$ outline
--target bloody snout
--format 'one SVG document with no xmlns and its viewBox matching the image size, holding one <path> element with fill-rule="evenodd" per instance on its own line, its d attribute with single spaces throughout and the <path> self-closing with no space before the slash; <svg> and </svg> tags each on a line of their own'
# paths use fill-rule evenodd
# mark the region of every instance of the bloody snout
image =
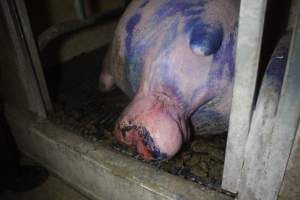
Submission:
<svg viewBox="0 0 300 200">
<path fill-rule="evenodd" d="M 118 141 L 129 146 L 135 146 L 137 151 L 142 158 L 146 160 L 164 160 L 168 159 L 168 157 L 165 153 L 161 153 L 159 149 L 155 144 L 154 141 L 149 132 L 145 127 L 140 127 L 133 125 L 129 126 L 126 126 L 122 128 L 117 128 L 114 133 L 115 136 Z"/>
<path fill-rule="evenodd" d="M 185 119 L 180 113 L 178 108 L 173 106 L 169 106 L 164 102 L 159 101 L 151 95 L 140 97 L 136 96 L 130 104 L 126 108 L 121 115 L 115 127 L 114 134 L 117 140 L 121 143 L 131 146 L 135 146 L 138 153 L 146 160 L 167 160 L 176 154 L 179 150 L 183 142 L 188 139 L 188 133 Z"/>
</svg>

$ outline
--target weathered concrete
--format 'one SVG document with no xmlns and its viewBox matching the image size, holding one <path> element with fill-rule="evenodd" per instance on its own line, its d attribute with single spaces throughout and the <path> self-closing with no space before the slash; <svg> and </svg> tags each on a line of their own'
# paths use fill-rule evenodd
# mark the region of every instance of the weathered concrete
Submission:
<svg viewBox="0 0 300 200">
<path fill-rule="evenodd" d="M 33 70 L 35 80 L 36 79 L 41 97 L 45 111 L 47 112 L 51 112 L 53 108 L 52 107 L 52 103 L 50 99 L 50 97 L 48 93 L 48 89 L 40 59 L 39 54 L 33 34 L 31 27 L 31 24 L 28 15 L 26 7 L 23 0 L 19 0 L 21 1 L 15 1 L 15 5 L 16 11 L 18 14 L 18 20 L 15 21 L 15 25 L 16 27 L 21 26 L 20 31 L 21 29 L 20 34 L 23 39 L 24 36 L 24 42 L 27 48 L 23 51 L 28 51 L 28 58 L 30 58 L 31 63 Z M 11 9 L 11 12 L 13 12 L 13 9 Z"/>
<path fill-rule="evenodd" d="M 288 165 L 285 174 L 284 179 L 279 196 L 278 195 L 278 200 L 286 200 L 291 199 L 295 200 L 300 199 L 300 127 L 298 124 L 298 129 L 296 137 L 290 157 Z"/>
<path fill-rule="evenodd" d="M 222 186 L 223 188 L 232 192 L 237 192 L 243 163 L 244 153 L 244 148 L 246 144 L 252 115 L 254 95 L 256 84 L 261 45 L 265 13 L 267 0 L 259 0 L 255 1 L 251 0 L 241 0 L 237 45 L 236 54 L 236 63 L 234 85 L 232 104 L 226 151 Z"/>
<path fill-rule="evenodd" d="M 300 118 L 300 92 L 299 88 L 300 82 L 300 70 L 299 66 L 300 62 L 299 56 L 300 48 L 300 23 L 299 18 L 292 35 L 291 43 L 284 42 L 286 47 L 277 54 L 275 49 L 275 56 L 276 62 L 271 62 L 270 67 L 277 67 L 277 71 L 284 64 L 287 56 L 287 47 L 290 45 L 287 63 L 285 70 L 284 79 L 282 87 L 272 89 L 271 84 L 267 84 L 267 74 L 264 78 L 263 84 L 259 95 L 255 112 L 252 119 L 251 128 L 247 143 L 242 177 L 240 183 L 239 199 L 244 200 L 260 199 L 269 200 L 277 200 L 290 155 L 292 149 Z M 279 43 L 278 47 L 282 46 Z"/>
<path fill-rule="evenodd" d="M 278 200 L 295 199 L 300 199 L 300 145 L 300 124 L 298 124 L 298 128 L 294 141 L 288 163 L 283 180 L 278 198 Z M 299 16 L 300 16 L 299 12 L 300 2 L 296 0 L 292 0 L 292 10 L 290 18 L 289 28 L 297 28 L 297 21 L 298 23 L 298 30 L 296 34 L 300 35 L 299 26 Z M 295 51 L 293 52 L 299 54 L 299 49 Z M 295 44 L 298 41 L 294 41 Z M 296 62 L 292 60 L 292 62 L 296 63 Z M 299 66 L 299 61 L 298 63 L 298 68 Z"/>
<path fill-rule="evenodd" d="M 300 5 L 300 1 L 298 0 L 291 0 L 290 12 L 288 25 L 287 29 L 291 29 L 295 27 L 297 21 L 297 17 L 298 11 Z"/>
<path fill-rule="evenodd" d="M 0 42 L 2 49 L 0 57 L 1 67 L 0 65 L 1 77 L 1 91 L 4 101 L 10 102 L 22 108 L 27 109 L 44 117 L 46 116 L 46 109 L 45 109 L 41 91 L 38 85 L 39 84 L 34 71 L 34 65 L 32 61 L 32 54 L 30 54 L 28 47 L 29 43 L 25 39 L 25 35 L 23 34 L 23 30 L 20 25 L 20 21 L 16 14 L 15 7 L 12 1 L 2 0 L 4 1 L 0 1 Z"/>
<path fill-rule="evenodd" d="M 223 194 L 213 191 L 164 172 L 114 151 L 105 145 L 86 141 L 82 138 L 53 125 L 48 121 L 36 119 L 25 112 L 8 107 L 7 112 L 7 116 L 11 127 L 20 148 L 23 152 L 36 160 L 58 175 L 88 196 L 94 199 L 110 199 L 121 200 L 141 199 L 146 200 L 155 199 L 210 200 L 225 200 L 231 198 Z"/>
<path fill-rule="evenodd" d="M 255 110 L 253 114 L 251 126 L 245 149 L 245 159 L 240 182 L 239 199 L 242 200 L 252 200 L 257 199 L 271 200 L 270 193 L 273 193 L 273 188 L 268 187 L 270 183 L 266 182 L 266 178 L 275 171 L 275 169 L 282 166 L 266 165 L 272 159 L 270 156 L 272 151 L 279 146 L 273 144 L 272 138 L 274 138 L 274 129 L 276 126 L 276 117 L 279 101 L 282 83 L 283 82 L 282 78 L 277 77 L 277 79 L 270 75 L 270 71 L 275 69 L 284 71 L 288 55 L 288 49 L 290 42 L 290 34 L 287 34 L 281 39 L 273 53 L 268 65 L 260 90 Z M 272 178 L 271 183 L 280 183 L 280 179 L 273 180 Z M 273 155 L 277 157 L 281 155 Z M 281 141 L 274 141 L 277 143 Z M 283 166 L 284 171 L 285 166 Z"/>
<path fill-rule="evenodd" d="M 0 193 L 0 199 L 5 200 L 88 200 L 88 199 L 58 178 L 52 175 L 50 175 L 45 183 L 29 191 L 20 193 L 16 192 L 7 191 Z"/>
<path fill-rule="evenodd" d="M 300 55 L 299 57 L 300 49 L 300 14 L 298 11 L 297 23 L 294 30 L 291 43 L 289 57 L 286 69 L 284 81 L 282 89 L 276 117 L 276 122 L 273 133 L 271 142 L 272 146 L 270 153 L 269 158 L 266 164 L 271 171 L 272 169 L 272 173 L 267 173 L 264 186 L 270 190 L 265 196 L 264 194 L 265 200 L 272 199 L 276 199 L 278 195 L 290 154 L 293 145 L 297 130 L 300 117 L 300 92 L 299 88 L 300 82 L 299 76 L 300 78 Z"/>
</svg>

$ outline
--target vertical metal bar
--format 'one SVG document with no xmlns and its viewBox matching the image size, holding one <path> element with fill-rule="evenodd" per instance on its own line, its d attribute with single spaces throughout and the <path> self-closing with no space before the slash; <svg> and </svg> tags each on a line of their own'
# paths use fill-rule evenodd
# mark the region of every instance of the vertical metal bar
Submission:
<svg viewBox="0 0 300 200">
<path fill-rule="evenodd" d="M 300 189 L 299 191 L 300 185 L 300 175 L 299 171 L 300 167 L 300 124 L 299 122 L 297 132 L 295 138 L 291 153 L 286 170 L 278 198 L 278 200 L 296 199 L 300 197 Z"/>
<path fill-rule="evenodd" d="M 298 128 L 294 141 L 288 163 L 282 184 L 280 189 L 280 193 L 278 196 L 278 200 L 291 199 L 298 199 L 296 198 L 300 196 L 300 190 L 299 192 L 300 184 L 299 176 L 300 162 L 300 122 L 299 120 Z M 289 23 L 287 28 L 288 30 L 293 29 L 295 29 L 296 24 L 297 20 L 297 11 L 299 12 L 300 6 L 300 1 L 298 0 L 292 0 L 291 3 L 291 7 L 289 19 Z M 300 19 L 298 18 L 298 24 Z M 298 16 L 300 15 L 300 12 L 299 14 L 298 12 Z M 299 24 L 297 28 L 299 29 Z"/>
<path fill-rule="evenodd" d="M 289 21 L 287 29 L 291 29 L 294 28 L 294 27 L 296 24 L 297 15 L 300 3 L 300 1 L 298 0 L 291 0 L 290 13 L 289 17 Z"/>
<path fill-rule="evenodd" d="M 41 94 L 44 103 L 47 111 L 52 111 L 52 105 L 48 91 L 47 85 L 44 74 L 39 55 L 35 40 L 32 32 L 31 25 L 28 15 L 26 6 L 25 5 L 24 0 L 16 0 L 15 2 L 19 17 L 19 21 L 20 20 L 27 45 L 28 50 L 31 58 L 33 70 L 34 70 L 36 78 L 37 78 L 38 84 Z"/>
<path fill-rule="evenodd" d="M 10 36 L 12 40 L 13 46 L 13 50 L 12 54 L 16 54 L 17 62 L 16 66 L 5 66 L 8 67 L 12 67 L 16 68 L 17 74 L 14 74 L 22 84 L 24 89 L 25 96 L 19 97 L 25 99 L 27 103 L 26 108 L 42 117 L 46 117 L 46 111 L 41 95 L 37 80 L 32 67 L 32 62 L 28 51 L 27 46 L 24 40 L 24 37 L 15 8 L 13 4 L 12 5 L 13 1 L 9 0 L 1 0 L 0 3 L 5 19 Z M 14 94 L 14 96 L 18 97 L 18 94 Z M 23 93 L 19 91 L 20 94 Z"/>
<path fill-rule="evenodd" d="M 281 39 L 276 46 L 268 65 L 263 80 L 261 87 L 260 85 L 259 95 L 256 103 L 255 110 L 252 117 L 251 126 L 245 149 L 244 165 L 243 166 L 241 178 L 239 186 L 239 194 L 238 196 L 240 200 L 248 200 L 257 199 L 272 200 L 267 198 L 268 195 L 274 188 L 266 188 L 265 179 L 268 173 L 273 173 L 273 169 L 281 166 L 272 166 L 269 169 L 266 164 L 270 157 L 271 151 L 273 151 L 272 140 L 275 126 L 277 122 L 276 120 L 278 107 L 280 99 L 281 91 L 283 80 L 282 76 L 287 63 L 291 34 L 287 33 Z M 275 182 L 281 181 L 277 179 L 271 181 Z M 277 70 L 281 72 L 274 73 Z"/>
<path fill-rule="evenodd" d="M 295 28 L 293 34 L 290 48 L 290 52 L 285 75 L 284 81 L 277 113 L 276 122 L 272 136 L 270 153 L 269 158 L 266 162 L 266 166 L 267 172 L 265 178 L 263 179 L 264 183 L 264 188 L 260 188 L 261 192 L 269 191 L 264 196 L 266 200 L 272 200 L 277 198 L 283 178 L 289 157 L 295 136 L 300 117 L 300 69 L 300 17 L 299 6 L 298 11 Z"/>
<path fill-rule="evenodd" d="M 244 149 L 247 139 L 251 120 L 254 97 L 258 68 L 262 38 L 266 6 L 267 0 L 241 0 L 240 12 L 238 34 L 236 56 L 236 65 L 234 85 L 232 105 L 226 151 L 222 185 L 223 188 L 232 192 L 238 192 L 238 185 L 244 158 Z"/>
</svg>

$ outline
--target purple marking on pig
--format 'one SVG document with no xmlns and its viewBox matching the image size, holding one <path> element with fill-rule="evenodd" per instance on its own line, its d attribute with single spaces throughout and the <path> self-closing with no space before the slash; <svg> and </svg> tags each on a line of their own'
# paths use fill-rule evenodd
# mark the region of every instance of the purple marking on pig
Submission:
<svg viewBox="0 0 300 200">
<path fill-rule="evenodd" d="M 185 2 L 178 0 L 171 0 L 161 6 L 161 7 L 156 14 L 156 18 L 161 22 L 163 20 L 168 17 L 173 17 L 179 13 L 183 16 L 187 18 L 185 23 L 185 32 L 189 35 L 190 39 L 190 47 L 196 51 L 203 51 L 202 55 L 209 55 L 216 52 L 220 46 L 222 42 L 223 36 L 223 30 L 221 24 L 213 24 L 215 25 L 203 23 L 203 20 L 201 19 L 201 15 L 204 10 L 204 6 L 206 5 L 207 1 L 200 0 L 195 2 Z"/>
<path fill-rule="evenodd" d="M 129 145 L 136 145 L 139 153 L 146 159 L 170 158 L 179 150 L 182 143 L 189 139 L 190 132 L 189 121 L 191 117 L 193 127 L 199 127 L 203 124 L 209 123 L 225 131 L 227 125 L 231 102 L 232 82 L 234 67 L 235 34 L 238 15 L 238 3 L 234 0 L 180 0 L 142 1 L 134 0 L 125 13 L 117 29 L 113 45 L 111 49 L 112 53 L 111 60 L 117 59 L 112 66 L 112 75 L 116 83 L 128 94 L 135 94 L 134 98 L 121 115 L 116 126 L 114 133 L 119 141 Z M 121 87 L 129 84 L 132 88 Z M 122 130 L 128 130 L 124 135 Z M 134 129 L 126 127 L 139 127 Z M 222 125 L 217 125 L 220 120 Z"/>
<path fill-rule="evenodd" d="M 133 129 L 137 130 L 138 135 L 143 139 L 145 145 L 149 150 L 150 154 L 157 160 L 163 160 L 167 159 L 167 155 L 163 153 L 161 153 L 159 149 L 156 147 L 154 142 L 147 129 L 143 127 L 139 127 L 132 125 L 133 126 L 128 126 L 124 128 L 121 130 L 123 135 L 125 136 L 126 133 Z"/>
<path fill-rule="evenodd" d="M 194 94 L 192 98 L 193 99 L 197 98 L 198 94 L 205 90 L 209 90 L 208 99 L 206 102 L 208 102 L 212 99 L 217 95 L 221 95 L 219 94 L 223 92 L 218 90 L 219 86 L 219 81 L 222 77 L 224 75 L 224 71 L 228 69 L 228 81 L 232 83 L 234 75 L 235 57 L 235 32 L 237 28 L 237 25 L 231 34 L 230 32 L 230 34 L 227 40 L 228 41 L 223 41 L 223 43 L 219 50 L 213 56 L 213 63 L 211 68 L 209 72 L 207 84 L 201 87 L 194 91 Z M 200 113 L 204 110 L 199 110 Z"/>
<path fill-rule="evenodd" d="M 223 37 L 223 29 L 221 25 L 217 24 L 213 26 L 206 24 L 201 24 L 201 23 L 194 26 L 190 37 L 190 46 L 194 52 L 195 53 L 201 55 L 207 56 L 217 52 L 222 43 Z M 199 37 L 199 35 L 203 35 L 203 37 Z"/>
<path fill-rule="evenodd" d="M 131 85 L 131 88 L 134 92 L 137 88 L 137 83 L 138 83 L 140 79 L 137 77 L 140 77 L 140 73 L 141 69 L 140 67 L 136 67 L 136 65 L 138 66 L 142 65 L 142 62 L 139 55 L 134 55 L 137 53 L 136 49 L 134 50 L 132 50 L 132 46 L 133 34 L 134 29 L 141 19 L 141 15 L 138 13 L 131 17 L 127 23 L 126 28 L 127 33 L 126 42 L 127 55 L 129 59 L 128 58 L 127 64 L 129 67 L 125 69 L 125 73 L 128 74 L 129 77 L 127 77 L 128 82 L 130 83 L 134 82 L 133 84 L 129 84 Z M 142 48 L 138 48 L 140 53 L 141 51 L 142 53 Z"/>
<path fill-rule="evenodd" d="M 137 15 L 132 16 L 128 22 L 126 27 L 127 35 L 126 42 L 126 46 L 127 50 L 129 53 L 129 55 L 131 51 L 131 47 L 132 37 L 133 31 L 135 27 L 139 22 L 141 18 L 141 15 L 139 14 L 135 14 Z"/>
<path fill-rule="evenodd" d="M 163 42 L 161 48 L 161 49 L 165 49 L 166 50 L 171 47 L 172 44 L 176 37 L 178 32 L 178 29 L 179 21 L 177 17 L 176 20 L 173 21 L 170 28 L 170 31 L 167 33 L 166 34 L 163 40 Z"/>
<path fill-rule="evenodd" d="M 222 43 L 223 35 L 223 29 L 219 24 L 211 25 L 202 22 L 201 15 L 207 2 L 207 1 L 200 0 L 192 3 L 178 0 L 165 2 L 156 13 L 155 18 L 160 20 L 151 26 L 156 26 L 168 17 L 175 17 L 176 14 L 180 13 L 187 18 L 185 29 L 186 34 L 191 38 L 190 41 L 191 48 L 202 48 L 205 56 L 216 52 Z M 127 23 L 127 34 L 126 43 L 128 58 L 128 67 L 125 72 L 128 76 L 128 80 L 131 84 L 134 93 L 137 90 L 140 80 L 139 78 L 143 67 L 143 62 L 141 59 L 151 44 L 154 43 L 153 38 L 138 38 L 134 40 L 132 34 L 135 27 L 138 23 L 140 19 L 140 14 L 136 14 L 130 18 Z M 157 52 L 158 54 L 166 50 L 171 46 L 177 35 L 178 20 L 175 20 L 163 40 L 163 44 Z M 220 69 L 212 72 L 210 76 L 211 78 L 211 83 L 209 87 L 214 84 L 214 79 L 218 79 L 222 75 Z M 215 56 L 213 60 L 217 62 L 219 57 Z M 134 46 L 135 50 L 131 51 L 131 46 Z M 225 50 L 229 55 L 231 50 Z M 233 60 L 232 55 L 227 60 Z M 152 31 L 156 31 L 154 27 Z M 199 35 L 198 37 L 192 33 Z M 233 48 L 233 44 L 229 47 Z M 157 20 L 153 19 L 151 20 L 155 21 Z M 233 68 L 231 67 L 231 73 Z M 203 91 L 203 88 L 199 89 Z M 198 94 L 198 91 L 194 92 Z"/>
<path fill-rule="evenodd" d="M 215 64 L 215 65 L 210 72 L 208 84 L 208 87 L 212 88 L 214 87 L 218 87 L 218 82 L 224 74 L 225 69 L 226 71 L 227 69 L 229 73 L 227 77 L 228 77 L 229 82 L 233 80 L 234 72 L 234 61 L 235 55 L 234 57 L 235 50 L 234 52 L 235 42 L 235 37 L 233 33 L 230 33 L 229 40 L 225 42 L 224 43 L 224 44 L 218 52 L 213 56 L 213 60 Z"/>
<path fill-rule="evenodd" d="M 173 76 L 168 76 L 168 74 L 173 70 L 172 67 L 167 63 L 163 63 L 159 66 L 158 66 L 161 71 L 160 72 L 161 76 L 156 78 L 160 79 L 160 81 L 159 81 L 163 88 L 166 88 L 167 92 L 174 97 L 175 100 L 181 104 L 180 106 L 186 109 L 189 107 L 189 102 L 186 101 L 183 94 L 178 87 L 178 83 Z"/>
<path fill-rule="evenodd" d="M 229 39 L 223 47 L 215 54 L 213 58 L 215 62 L 219 63 L 219 68 L 223 68 L 223 66 L 227 66 L 229 71 L 229 76 L 230 80 L 232 80 L 234 76 L 234 69 L 235 63 L 234 65 L 235 51 L 235 44 L 236 38 L 235 31 L 232 33 L 231 34 L 230 32 Z M 235 29 L 237 29 L 237 25 L 236 23 Z"/>
<path fill-rule="evenodd" d="M 171 17 L 179 13 L 184 16 L 189 16 L 200 15 L 204 8 L 203 8 L 207 2 L 206 0 L 200 0 L 192 2 L 191 1 L 173 0 L 169 0 L 160 7 L 156 13 L 157 19 L 161 20 L 165 20 L 166 17 Z"/>
</svg>

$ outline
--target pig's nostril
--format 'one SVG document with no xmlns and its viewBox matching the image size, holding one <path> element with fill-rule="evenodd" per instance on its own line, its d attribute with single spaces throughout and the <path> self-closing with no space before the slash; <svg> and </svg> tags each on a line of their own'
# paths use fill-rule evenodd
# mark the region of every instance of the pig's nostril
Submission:
<svg viewBox="0 0 300 200">
<path fill-rule="evenodd" d="M 130 132 L 134 129 L 136 129 L 136 126 L 126 126 L 122 128 L 121 127 L 120 131 L 122 135 L 124 138 L 127 137 Z"/>
<path fill-rule="evenodd" d="M 126 137 L 126 133 L 128 132 L 122 130 L 121 133 L 124 139 Z"/>
<path fill-rule="evenodd" d="M 123 132 L 128 132 L 129 131 L 134 127 L 130 126 L 124 126 L 126 127 L 122 127 L 121 130 Z"/>
</svg>

